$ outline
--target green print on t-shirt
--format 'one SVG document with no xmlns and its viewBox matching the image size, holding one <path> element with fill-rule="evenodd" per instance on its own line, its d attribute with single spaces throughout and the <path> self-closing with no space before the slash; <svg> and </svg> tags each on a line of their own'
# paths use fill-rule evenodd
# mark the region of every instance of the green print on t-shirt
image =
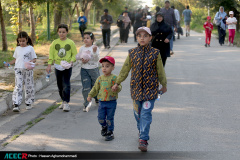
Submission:
<svg viewBox="0 0 240 160">
<path fill-rule="evenodd" d="M 60 44 L 56 44 L 55 47 L 55 48 L 58 52 L 58 56 L 61 58 L 65 57 L 66 56 L 66 52 L 70 50 L 71 48 L 72 47 L 68 44 L 65 45 L 64 48 L 61 48 Z"/>
</svg>

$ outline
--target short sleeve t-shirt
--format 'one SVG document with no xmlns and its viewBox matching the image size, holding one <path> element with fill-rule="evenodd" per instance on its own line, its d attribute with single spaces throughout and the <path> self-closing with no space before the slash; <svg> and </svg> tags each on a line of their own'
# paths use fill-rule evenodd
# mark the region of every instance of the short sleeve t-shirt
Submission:
<svg viewBox="0 0 240 160">
<path fill-rule="evenodd" d="M 17 46 L 16 48 L 13 56 L 16 60 L 15 64 L 15 68 L 25 68 L 24 63 L 24 62 L 28 62 L 36 58 L 37 58 L 36 54 L 32 46 L 20 47 L 22 46 Z"/>
<path fill-rule="evenodd" d="M 190 22 L 191 21 L 191 17 L 192 11 L 190 9 L 186 9 L 183 11 L 184 21 L 186 22 Z"/>
</svg>

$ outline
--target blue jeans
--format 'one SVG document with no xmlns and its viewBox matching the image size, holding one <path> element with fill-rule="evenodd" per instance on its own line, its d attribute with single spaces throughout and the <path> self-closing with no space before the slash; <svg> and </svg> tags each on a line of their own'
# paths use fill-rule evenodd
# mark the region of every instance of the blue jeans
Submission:
<svg viewBox="0 0 240 160">
<path fill-rule="evenodd" d="M 155 98 L 154 100 L 144 101 L 138 101 L 134 100 L 133 102 L 134 108 L 134 115 L 137 122 L 137 127 L 139 131 L 140 135 L 139 139 L 145 140 L 149 140 L 149 137 L 150 125 L 152 121 L 152 111 L 154 107 Z"/>
<path fill-rule="evenodd" d="M 173 34 L 172 38 L 171 36 L 170 45 L 170 51 L 174 50 L 173 49 L 173 42 L 174 30 L 174 26 L 172 26 Z"/>
<path fill-rule="evenodd" d="M 117 104 L 117 101 L 115 100 L 111 101 L 101 101 L 99 102 L 98 115 L 98 119 L 99 123 L 103 126 L 108 126 L 108 131 L 113 131 L 114 129 L 114 117 Z"/>
<path fill-rule="evenodd" d="M 72 68 L 68 68 L 70 69 L 66 69 L 62 71 L 60 71 L 56 69 L 55 68 L 55 73 L 57 81 L 58 91 L 59 89 L 59 94 L 62 100 L 67 102 L 68 104 L 70 101 L 70 97 L 71 87 L 70 80 L 72 72 Z"/>
<path fill-rule="evenodd" d="M 98 68 L 92 69 L 87 69 L 81 68 L 81 74 L 80 72 L 81 76 L 82 86 L 83 87 L 82 92 L 84 100 L 84 104 L 85 108 L 87 106 L 89 102 L 87 100 L 88 95 L 94 85 L 96 80 L 99 77 L 100 73 L 99 75 L 99 70 Z M 95 98 L 96 100 L 96 97 Z"/>
</svg>

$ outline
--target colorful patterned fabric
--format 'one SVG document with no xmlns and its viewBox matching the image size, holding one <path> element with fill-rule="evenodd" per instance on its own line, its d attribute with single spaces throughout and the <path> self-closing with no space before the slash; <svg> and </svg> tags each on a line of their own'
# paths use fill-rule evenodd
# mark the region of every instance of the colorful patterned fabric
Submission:
<svg viewBox="0 0 240 160">
<path fill-rule="evenodd" d="M 159 86 L 157 73 L 157 69 L 156 64 L 159 53 L 159 50 L 152 48 L 151 49 L 149 45 L 145 47 L 140 46 L 140 47 L 129 50 L 129 53 L 132 71 L 131 78 L 131 95 L 134 100 L 142 101 L 153 100 L 151 99 L 156 99 L 158 94 L 158 86 Z"/>
</svg>

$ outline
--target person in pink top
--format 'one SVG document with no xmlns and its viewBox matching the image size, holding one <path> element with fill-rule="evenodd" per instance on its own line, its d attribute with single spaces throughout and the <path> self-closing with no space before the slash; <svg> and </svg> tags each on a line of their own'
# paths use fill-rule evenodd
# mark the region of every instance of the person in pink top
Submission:
<svg viewBox="0 0 240 160">
<path fill-rule="evenodd" d="M 237 20 L 234 16 L 233 18 L 234 14 L 234 12 L 232 11 L 229 12 L 230 17 L 226 20 L 226 24 L 228 25 L 229 35 L 229 40 L 228 45 L 230 46 L 232 45 L 233 47 L 234 36 L 235 38 L 235 32 L 236 28 Z"/>
<path fill-rule="evenodd" d="M 211 35 L 213 28 L 213 24 L 211 22 L 211 17 L 209 16 L 208 15 L 207 20 L 204 24 L 203 26 L 205 29 L 205 33 L 206 37 L 205 42 L 205 47 L 209 46 L 210 48 Z"/>
</svg>

